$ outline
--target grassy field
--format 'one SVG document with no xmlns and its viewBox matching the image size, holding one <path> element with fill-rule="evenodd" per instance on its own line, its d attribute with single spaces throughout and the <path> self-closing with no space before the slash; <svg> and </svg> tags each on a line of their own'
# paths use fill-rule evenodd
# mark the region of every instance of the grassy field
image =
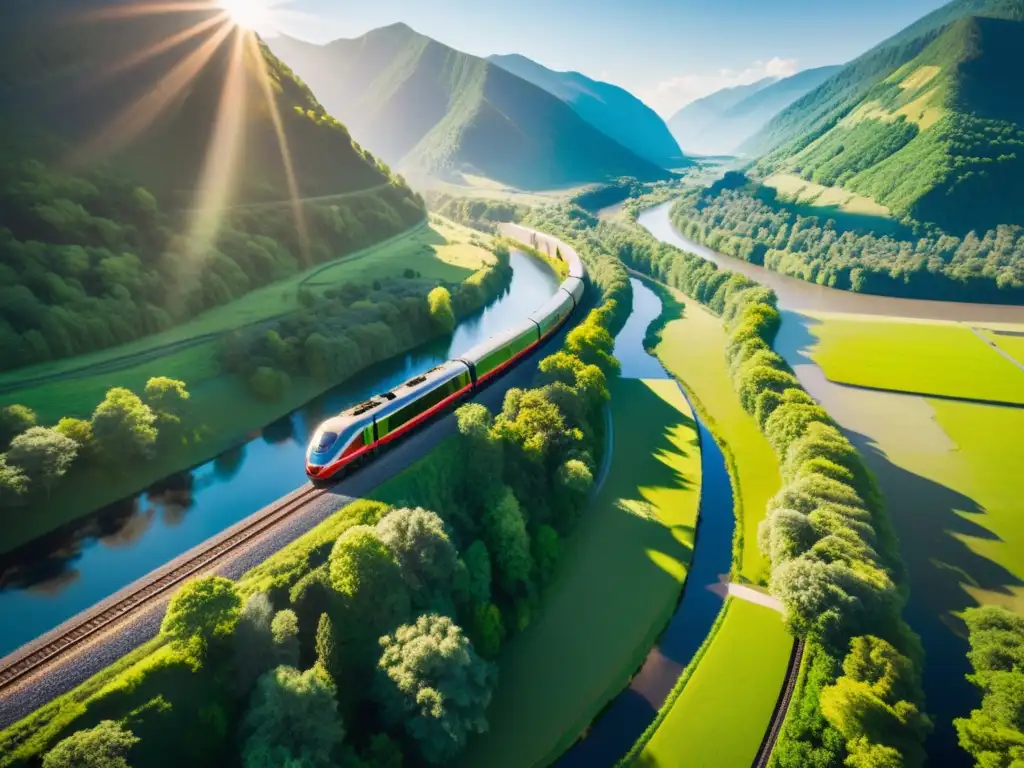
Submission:
<svg viewBox="0 0 1024 768">
<path fill-rule="evenodd" d="M 1022 365 L 1024 365 L 1024 327 L 1020 327 L 1019 330 L 1011 331 L 995 331 L 988 329 L 979 329 L 983 336 L 984 336 L 1002 351 L 1009 355 Z"/>
<path fill-rule="evenodd" d="M 527 191 L 508 186 L 487 177 L 469 174 L 461 174 L 462 183 L 457 183 L 442 181 L 432 176 L 425 176 L 420 178 L 408 177 L 417 188 L 430 189 L 445 193 L 454 197 L 465 197 L 491 199 L 523 204 L 533 206 L 548 205 L 564 201 L 595 185 L 587 184 L 555 189 Z"/>
<path fill-rule="evenodd" d="M 768 564 L 757 549 L 757 527 L 764 515 L 768 501 L 781 487 L 777 458 L 753 418 L 742 409 L 729 377 L 724 355 L 726 335 L 719 318 L 695 302 L 689 301 L 680 293 L 671 291 L 677 301 L 687 301 L 682 317 L 666 324 L 655 352 L 667 370 L 681 382 L 706 412 L 706 420 L 725 445 L 733 460 L 734 485 L 738 483 L 736 506 L 737 521 L 742 527 L 744 544 L 738 574 L 741 580 L 760 584 L 768 575 Z M 659 286 L 661 292 L 670 290 Z"/>
<path fill-rule="evenodd" d="M 690 768 L 748 768 L 752 763 L 769 722 L 782 685 L 793 640 L 785 631 L 781 616 L 769 608 L 734 599 L 729 603 L 724 621 L 676 702 L 635 763 L 646 768 L 674 768 L 681 765 Z"/>
<path fill-rule="evenodd" d="M 869 198 L 838 187 L 827 187 L 801 178 L 793 174 L 785 173 L 776 173 L 765 179 L 762 185 L 775 189 L 780 196 L 811 207 L 829 210 L 833 209 L 841 213 L 887 218 L 891 216 L 890 210 Z"/>
<path fill-rule="evenodd" d="M 691 555 L 700 494 L 701 468 L 695 422 L 675 381 L 618 380 L 612 381 L 614 444 L 611 468 L 604 486 L 566 544 L 556 580 L 545 595 L 543 615 L 523 633 L 512 640 L 502 654 L 498 688 L 489 710 L 490 732 L 472 739 L 458 766 L 544 766 L 569 746 L 608 701 L 624 688 L 674 610 Z"/>
<path fill-rule="evenodd" d="M 819 343 L 814 356 L 830 381 L 871 388 L 1024 405 L 1024 373 L 988 345 L 967 326 L 955 323 L 906 321 L 883 318 L 816 315 L 815 319 L 828 321 L 812 326 Z M 1002 337 L 1016 342 L 1021 339 Z"/>
</svg>

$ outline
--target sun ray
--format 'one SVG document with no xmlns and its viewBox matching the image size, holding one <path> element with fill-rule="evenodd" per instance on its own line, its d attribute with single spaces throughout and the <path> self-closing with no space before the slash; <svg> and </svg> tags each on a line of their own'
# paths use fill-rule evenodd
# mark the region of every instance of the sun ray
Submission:
<svg viewBox="0 0 1024 768">
<path fill-rule="evenodd" d="M 188 238 L 190 257 L 203 258 L 215 240 L 221 224 L 235 176 L 241 150 L 247 92 L 245 66 L 245 40 L 248 33 L 235 27 L 229 65 L 198 188 L 197 204 L 195 208 Z"/>
<path fill-rule="evenodd" d="M 169 37 L 114 64 L 98 73 L 85 84 L 86 88 L 98 85 L 186 42 L 220 25 L 229 23 L 229 18 L 226 12 L 222 12 L 206 20 L 196 24 Z"/>
<path fill-rule="evenodd" d="M 257 76 L 276 133 L 283 164 L 298 235 L 302 259 L 305 266 L 310 266 L 310 247 L 308 231 L 306 226 L 300 194 L 291 154 L 281 115 L 278 108 L 266 62 L 255 35 L 249 33 L 247 37 L 251 54 L 255 60 L 257 68 Z"/>
<path fill-rule="evenodd" d="M 138 101 L 121 111 L 108 126 L 87 142 L 77 155 L 86 156 L 108 153 L 114 149 L 128 143 L 139 136 L 151 125 L 200 73 L 234 29 L 231 25 L 226 24 L 194 51 L 175 65 L 160 81 L 157 85 Z"/>
<path fill-rule="evenodd" d="M 160 1 L 114 5 L 73 14 L 67 18 L 73 21 L 100 21 L 133 18 L 143 16 L 168 14 L 199 11 L 221 10 L 213 0 L 163 0 Z"/>
</svg>

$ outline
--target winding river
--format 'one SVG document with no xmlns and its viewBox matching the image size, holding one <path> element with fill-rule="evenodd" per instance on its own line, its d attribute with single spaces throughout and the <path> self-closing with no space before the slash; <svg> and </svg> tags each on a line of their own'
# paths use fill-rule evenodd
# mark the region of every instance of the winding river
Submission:
<svg viewBox="0 0 1024 768">
<path fill-rule="evenodd" d="M 965 715 L 979 703 L 978 691 L 965 680 L 967 643 L 955 618 L 930 601 L 938 574 L 958 567 L 947 547 L 964 529 L 965 511 L 984 515 L 984 508 L 944 484 L 941 478 L 928 478 L 906 467 L 934 461 L 934 467 L 955 460 L 959 449 L 935 419 L 935 411 L 926 398 L 915 395 L 873 391 L 831 383 L 811 356 L 817 340 L 811 329 L 821 321 L 812 315 L 817 312 L 980 323 L 1024 323 L 1024 307 L 920 300 L 857 294 L 808 283 L 709 249 L 681 235 L 669 221 L 670 202 L 644 211 L 637 221 L 655 237 L 771 287 L 777 293 L 783 320 L 775 347 L 795 371 L 804 387 L 827 409 L 861 453 L 885 493 L 896 532 L 904 542 L 921 536 L 922 515 L 934 521 L 934 538 L 927 547 L 904 547 L 912 598 L 904 612 L 909 624 L 922 638 L 927 656 L 923 679 L 928 709 L 937 724 L 928 746 L 934 764 L 968 765 L 968 757 L 958 746 L 951 719 Z M 994 576 L 1007 595 L 1021 580 L 1009 573 Z M 969 587 L 975 574 L 963 572 L 960 588 Z M 992 535 L 983 527 L 975 536 Z M 982 567 L 991 571 L 994 564 L 987 560 Z"/>
<path fill-rule="evenodd" d="M 585 737 L 574 744 L 554 765 L 558 768 L 611 768 L 624 756 L 651 723 L 681 674 L 705 639 L 724 603 L 723 579 L 727 580 L 731 564 L 731 548 L 734 520 L 732 489 L 724 457 L 714 438 L 695 414 L 700 433 L 702 476 L 699 517 L 692 558 L 678 607 L 665 630 L 628 687 L 615 698 L 589 728 Z M 669 377 L 658 359 L 645 350 L 643 343 L 648 327 L 662 313 L 662 300 L 640 280 L 632 278 L 633 310 L 626 324 L 616 337 L 614 355 L 620 361 L 622 377 L 629 378 L 662 379 Z"/>
<path fill-rule="evenodd" d="M 0 657 L 14 650 L 137 579 L 304 484 L 304 452 L 313 430 L 326 417 L 454 356 L 521 319 L 555 293 L 560 280 L 546 264 L 519 252 L 511 253 L 513 276 L 509 288 L 480 312 L 461 323 L 451 338 L 431 343 L 372 367 L 262 430 L 256 438 L 195 469 L 173 477 L 144 493 L 116 504 L 0 558 Z"/>
</svg>

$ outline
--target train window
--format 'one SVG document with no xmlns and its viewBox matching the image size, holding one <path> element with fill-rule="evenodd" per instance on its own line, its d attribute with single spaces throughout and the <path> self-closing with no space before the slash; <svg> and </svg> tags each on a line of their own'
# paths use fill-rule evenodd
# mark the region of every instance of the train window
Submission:
<svg viewBox="0 0 1024 768">
<path fill-rule="evenodd" d="M 325 431 L 320 433 L 316 441 L 315 452 L 320 453 L 326 452 L 328 450 L 334 445 L 338 437 L 338 433 Z"/>
</svg>

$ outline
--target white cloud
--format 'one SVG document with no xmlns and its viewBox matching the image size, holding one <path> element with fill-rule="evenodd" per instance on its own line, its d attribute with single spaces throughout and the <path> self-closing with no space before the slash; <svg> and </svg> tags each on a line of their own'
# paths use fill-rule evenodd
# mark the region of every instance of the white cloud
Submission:
<svg viewBox="0 0 1024 768">
<path fill-rule="evenodd" d="M 767 77 L 785 77 L 795 74 L 798 70 L 798 60 L 774 57 L 768 61 L 757 61 L 742 70 L 724 69 L 709 73 L 688 73 L 673 77 L 658 84 L 644 94 L 644 100 L 654 109 L 666 118 L 670 116 L 687 104 L 721 89 L 750 84 Z"/>
</svg>

